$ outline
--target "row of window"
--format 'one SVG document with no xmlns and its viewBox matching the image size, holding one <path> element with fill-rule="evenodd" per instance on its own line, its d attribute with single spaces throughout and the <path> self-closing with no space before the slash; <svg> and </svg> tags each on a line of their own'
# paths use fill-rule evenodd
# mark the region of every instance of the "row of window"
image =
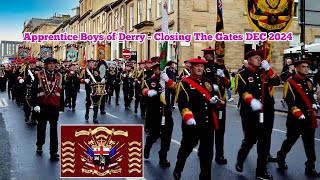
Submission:
<svg viewBox="0 0 320 180">
<path fill-rule="evenodd" d="M 122 6 L 119 13 L 118 9 L 112 11 L 112 13 L 107 16 L 106 12 L 101 16 L 98 17 L 92 21 L 93 28 L 93 32 L 98 33 L 102 33 L 102 31 L 106 29 L 110 32 L 112 31 L 112 19 L 115 19 L 114 25 L 114 29 L 116 30 L 120 27 L 121 29 L 124 25 L 125 17 L 125 13 L 124 6 Z M 142 0 L 138 0 L 137 3 L 137 22 L 138 24 L 142 22 L 143 20 L 142 16 L 143 12 L 143 2 Z M 129 5 L 129 31 L 133 30 L 134 22 L 134 4 Z M 155 1 L 151 0 L 147 0 L 147 14 L 146 19 L 147 21 L 151 21 L 152 17 L 152 4 Z M 162 12 L 164 0 L 157 0 L 157 18 L 163 17 L 162 16 Z M 173 10 L 174 0 L 167 0 L 168 13 L 173 12 Z M 85 21 L 85 22 L 81 24 L 80 30 L 86 32 L 87 28 L 87 21 Z M 85 1 L 82 3 L 88 2 L 90 1 Z M 82 8 L 83 4 L 81 4 Z"/>
<path fill-rule="evenodd" d="M 19 44 L 6 44 L 2 43 L 1 46 L 1 55 L 9 55 L 17 53 L 18 51 Z"/>
</svg>

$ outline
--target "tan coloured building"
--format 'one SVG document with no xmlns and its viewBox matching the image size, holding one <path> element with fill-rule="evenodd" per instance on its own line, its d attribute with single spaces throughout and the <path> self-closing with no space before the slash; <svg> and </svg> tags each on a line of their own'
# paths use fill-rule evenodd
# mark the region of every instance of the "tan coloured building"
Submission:
<svg viewBox="0 0 320 180">
<path fill-rule="evenodd" d="M 152 36 L 156 32 L 161 31 L 163 0 L 80 0 L 80 13 L 77 21 L 72 21 L 69 28 L 68 32 L 85 32 L 91 34 L 102 34 L 106 35 L 113 32 L 124 32 L 128 34 L 144 34 Z M 203 32 L 207 34 L 215 34 L 217 13 L 216 1 L 204 0 L 190 0 L 186 1 L 174 0 L 166 0 L 168 7 L 168 15 L 169 33 L 191 34 L 194 32 Z M 160 43 L 153 40 L 147 40 L 141 43 L 130 41 L 125 42 L 117 41 L 110 42 L 106 41 L 98 42 L 100 44 L 105 44 L 106 48 L 106 59 L 108 60 L 117 58 L 122 59 L 122 51 L 125 47 L 137 52 L 137 61 L 148 59 L 154 56 L 159 56 L 160 52 Z M 243 34 L 246 32 L 252 32 L 253 30 L 247 19 L 244 2 L 233 0 L 223 0 L 223 16 L 225 33 Z M 198 42 L 192 41 L 188 43 L 175 42 L 171 41 L 168 48 L 168 60 L 178 60 L 179 66 L 183 66 L 183 61 L 193 57 L 202 56 L 202 49 L 209 46 L 214 47 L 214 41 L 208 42 Z M 252 49 L 256 49 L 258 42 L 246 41 L 231 41 L 226 43 L 226 49 L 225 63 L 231 70 L 237 70 L 242 64 L 245 53 Z M 295 17 L 288 32 L 293 32 L 293 41 L 289 42 L 274 42 L 273 51 L 271 62 L 276 72 L 280 72 L 283 64 L 283 50 L 299 45 L 299 35 L 300 29 L 297 18 L 297 14 L 295 11 Z M 97 58 L 97 43 L 86 41 L 85 42 L 77 43 L 79 47 L 79 60 L 83 59 L 84 49 L 87 59 Z M 320 42 L 320 30 L 315 28 L 306 28 L 306 43 Z M 73 25 L 73 30 L 70 29 Z"/>
</svg>

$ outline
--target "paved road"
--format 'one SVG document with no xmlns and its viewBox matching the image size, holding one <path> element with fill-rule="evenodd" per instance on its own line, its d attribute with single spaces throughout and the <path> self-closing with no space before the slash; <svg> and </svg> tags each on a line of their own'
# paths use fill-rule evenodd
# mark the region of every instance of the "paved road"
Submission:
<svg viewBox="0 0 320 180">
<path fill-rule="evenodd" d="M 49 148 L 47 143 L 44 147 L 44 154 L 40 157 L 36 155 L 36 126 L 24 123 L 23 109 L 19 108 L 11 101 L 7 99 L 7 93 L 0 93 L 0 99 L 5 101 L 0 104 L 4 104 L 0 109 L 4 118 L 6 129 L 9 134 L 10 147 L 11 157 L 11 179 L 26 180 L 54 180 L 59 179 L 59 162 L 51 162 L 49 159 Z M 238 173 L 234 168 L 237 152 L 242 140 L 241 124 L 238 110 L 231 102 L 227 109 L 228 116 L 225 139 L 225 155 L 229 163 L 223 167 L 213 163 L 212 168 L 212 179 L 232 179 L 245 180 L 254 179 L 256 160 L 256 148 L 253 148 L 245 164 L 243 173 Z M 145 166 L 145 179 L 152 180 L 169 180 L 173 179 L 172 174 L 176 160 L 177 153 L 180 146 L 181 134 L 181 117 L 177 109 L 172 111 L 175 124 L 171 143 L 171 147 L 168 158 L 172 166 L 167 169 L 159 168 L 158 161 L 159 140 L 153 147 L 150 158 L 144 162 Z M 298 140 L 297 144 L 293 147 L 292 152 L 288 155 L 287 162 L 289 166 L 287 173 L 283 174 L 278 170 L 276 164 L 269 164 L 270 173 L 274 175 L 275 179 L 283 179 L 298 180 L 307 179 L 304 175 L 304 163 L 306 159 L 304 153 L 302 141 Z M 113 101 L 111 105 L 107 105 L 107 115 L 97 115 L 101 124 L 144 124 L 139 115 L 134 115 L 133 110 L 125 110 L 122 99 L 120 106 L 115 106 Z M 66 109 L 64 113 L 60 115 L 59 124 L 87 124 L 84 119 L 85 108 L 84 103 L 85 94 L 83 90 L 79 92 L 77 105 L 75 113 Z M 271 153 L 275 155 L 285 137 L 285 124 L 286 116 L 282 113 L 277 113 L 272 138 L 272 148 Z M 199 169 L 199 161 L 196 153 L 198 149 L 194 149 L 188 160 L 184 171 L 182 175 L 182 179 L 194 180 L 198 179 Z M 320 157 L 320 131 L 316 132 L 316 143 L 317 157 Z M 1 139 L 6 138 L 2 133 L 4 125 L 0 122 L 0 133 Z M 3 172 L 8 166 L 2 166 L 3 159 L 1 159 L 0 172 Z M 7 143 L 3 141 L 0 141 L 1 148 Z M 47 132 L 47 142 L 49 142 L 49 129 Z M 318 161 L 317 167 L 320 171 L 320 161 Z M 0 179 L 9 179 L 5 176 L 1 176 Z M 9 162 L 10 158 L 8 158 L 4 161 Z M 91 118 L 89 124 L 93 124 Z"/>
</svg>

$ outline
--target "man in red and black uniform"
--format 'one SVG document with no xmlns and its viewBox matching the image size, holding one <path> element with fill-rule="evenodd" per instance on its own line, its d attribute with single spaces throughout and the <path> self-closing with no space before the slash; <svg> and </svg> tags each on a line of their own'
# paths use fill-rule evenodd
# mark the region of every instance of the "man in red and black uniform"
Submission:
<svg viewBox="0 0 320 180">
<path fill-rule="evenodd" d="M 99 70 L 96 69 L 96 67 L 95 60 L 91 59 L 87 61 L 88 63 L 88 67 L 85 71 L 85 73 L 82 80 L 81 81 L 82 84 L 85 84 L 86 96 L 86 105 L 85 120 L 88 121 L 89 117 L 89 110 L 92 102 L 93 104 L 93 109 L 94 113 L 93 118 L 93 123 L 97 124 L 98 122 L 97 118 L 98 110 L 100 102 L 101 101 L 103 96 L 92 94 L 92 86 L 93 86 L 98 82 L 105 83 L 105 78 L 101 79 Z"/>
<path fill-rule="evenodd" d="M 211 179 L 211 168 L 213 156 L 214 132 L 219 126 L 215 111 L 214 104 L 217 104 L 218 98 L 214 90 L 212 81 L 203 76 L 204 65 L 208 62 L 200 58 L 194 58 L 187 61 L 191 66 L 191 75 L 184 78 L 179 84 L 177 92 L 178 94 L 178 104 L 180 112 L 182 116 L 182 139 L 180 148 L 178 152 L 176 166 L 173 175 L 176 180 L 180 179 L 186 161 L 193 149 L 200 141 L 201 151 L 199 152 L 200 164 L 200 171 L 199 180 Z"/>
<path fill-rule="evenodd" d="M 35 74 L 35 86 L 33 86 L 33 98 L 32 96 L 34 111 L 40 113 L 40 119 L 38 120 L 37 133 L 37 153 L 42 155 L 42 147 L 45 143 L 46 127 L 48 120 L 50 124 L 50 150 L 51 160 L 59 160 L 58 149 L 58 143 L 57 124 L 59 117 L 59 111 L 60 105 L 60 94 L 62 91 L 62 81 L 63 77 L 59 72 L 55 70 L 55 68 L 57 61 L 56 59 L 50 57 L 50 58 L 45 59 L 45 69 L 40 71 Z"/>
<path fill-rule="evenodd" d="M 215 138 L 215 160 L 217 164 L 223 165 L 227 164 L 227 159 L 225 159 L 224 154 L 224 139 L 226 120 L 226 94 L 227 96 L 226 90 L 230 88 L 231 84 L 230 81 L 230 76 L 228 71 L 226 67 L 222 64 L 220 65 L 214 62 L 214 49 L 209 46 L 209 48 L 206 48 L 202 50 L 204 53 L 203 57 L 209 62 L 205 65 L 205 71 L 204 76 L 208 78 L 210 80 L 215 84 L 214 89 L 216 89 L 218 93 L 217 95 L 220 100 L 223 100 L 218 103 L 217 104 L 216 113 L 218 117 L 219 123 L 220 128 L 216 131 Z M 201 145 L 198 150 L 201 151 Z"/>
<path fill-rule="evenodd" d="M 307 76 L 309 72 L 309 66 L 311 62 L 305 60 L 301 60 L 294 63 L 294 65 L 297 73 L 293 75 L 292 78 L 288 79 L 284 86 L 284 99 L 288 106 L 287 127 L 287 139 L 283 143 L 281 148 L 277 154 L 277 161 L 280 169 L 284 170 L 288 168 L 285 162 L 286 155 L 289 153 L 292 147 L 301 135 L 303 142 L 307 159 L 305 163 L 305 174 L 309 176 L 316 177 L 320 177 L 320 175 L 315 169 L 316 154 L 315 153 L 315 129 L 318 127 L 315 112 L 317 109 L 316 101 L 313 96 L 314 92 L 312 82 Z"/>
<path fill-rule="evenodd" d="M 247 116 L 241 118 L 248 118 L 244 121 L 248 122 L 245 129 L 244 139 L 238 154 L 236 168 L 238 172 L 243 172 L 243 164 L 254 144 L 257 144 L 257 148 L 258 156 L 257 160 L 256 177 L 259 179 L 272 179 L 273 177 L 267 171 L 266 165 L 268 161 L 268 157 L 270 149 L 272 128 L 273 128 L 274 116 L 274 110 L 273 86 L 277 86 L 280 85 L 280 78 L 274 72 L 267 61 L 262 59 L 264 52 L 263 50 L 259 50 L 255 51 L 251 51 L 245 55 L 248 62 L 248 68 L 245 68 L 238 76 L 238 85 L 237 90 L 243 101 L 241 105 Z"/>
<path fill-rule="evenodd" d="M 167 159 L 167 153 L 170 149 L 170 145 L 173 128 L 173 121 L 172 116 L 171 109 L 170 105 L 166 103 L 165 96 L 160 94 L 165 90 L 160 86 L 160 81 L 164 81 L 167 87 L 171 88 L 175 87 L 173 82 L 164 71 L 160 76 L 160 63 L 155 63 L 152 67 L 154 74 L 152 77 L 144 81 L 143 82 L 145 88 L 143 89 L 142 93 L 144 97 L 147 97 L 147 101 L 146 124 L 145 128 L 149 130 L 146 138 L 146 142 L 144 150 L 144 157 L 148 160 L 153 143 L 155 143 L 160 136 L 161 140 L 161 148 L 159 152 L 159 163 L 161 167 L 165 168 L 170 166 L 170 162 Z"/>
</svg>

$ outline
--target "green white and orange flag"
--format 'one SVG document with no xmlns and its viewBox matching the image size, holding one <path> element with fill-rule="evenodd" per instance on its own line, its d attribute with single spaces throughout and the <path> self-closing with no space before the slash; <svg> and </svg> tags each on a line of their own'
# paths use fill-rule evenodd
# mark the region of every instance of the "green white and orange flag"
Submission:
<svg viewBox="0 0 320 180">
<path fill-rule="evenodd" d="M 165 71 L 165 69 L 167 61 L 167 53 L 168 43 L 167 41 L 163 41 L 161 44 L 161 51 L 159 59 L 160 61 L 160 69 L 161 71 Z M 161 30 L 164 34 L 168 34 L 168 8 L 167 3 L 165 0 L 163 3 L 162 19 L 162 23 Z M 165 83 L 162 79 L 160 82 L 160 84 L 163 90 L 160 96 L 160 99 L 163 104 L 166 105 L 165 96 Z"/>
</svg>

